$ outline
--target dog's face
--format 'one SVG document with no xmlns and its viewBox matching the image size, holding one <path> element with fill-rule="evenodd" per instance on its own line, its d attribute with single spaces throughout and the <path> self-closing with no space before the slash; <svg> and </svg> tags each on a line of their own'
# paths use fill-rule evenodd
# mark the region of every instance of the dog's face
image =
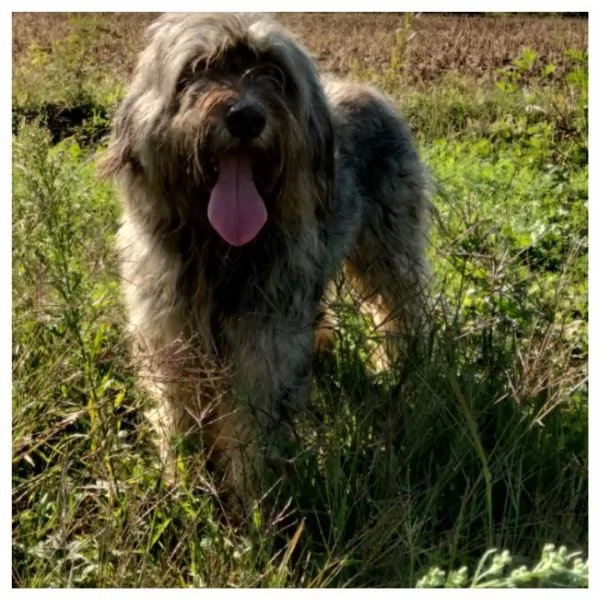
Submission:
<svg viewBox="0 0 600 600">
<path fill-rule="evenodd" d="M 150 28 L 151 42 L 141 57 L 131 88 L 118 113 L 112 146 L 108 152 L 107 170 L 114 173 L 128 167 L 139 176 L 160 177 L 159 185 L 165 189 L 174 188 L 205 203 L 208 221 L 223 239 L 233 246 L 242 246 L 257 236 L 270 217 L 285 209 L 285 191 L 296 185 L 302 202 L 327 203 L 333 177 L 333 137 L 329 111 L 314 64 L 306 52 L 277 24 L 262 17 L 247 15 L 178 15 L 165 15 Z M 303 197 L 313 189 L 312 201 Z"/>
</svg>

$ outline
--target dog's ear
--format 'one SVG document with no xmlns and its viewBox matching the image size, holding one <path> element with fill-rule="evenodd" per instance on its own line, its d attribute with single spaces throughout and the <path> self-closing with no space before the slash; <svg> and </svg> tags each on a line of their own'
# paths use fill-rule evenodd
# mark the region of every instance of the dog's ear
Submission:
<svg viewBox="0 0 600 600">
<path fill-rule="evenodd" d="M 332 115 L 315 61 L 307 51 L 281 26 L 270 20 L 262 19 L 250 27 L 256 45 L 276 60 L 288 76 L 289 92 L 296 100 L 301 116 L 301 125 L 307 127 L 309 141 L 308 148 L 309 153 L 307 165 L 312 171 L 318 193 L 317 210 L 328 210 L 334 193 L 335 177 L 335 142 Z"/>
<path fill-rule="evenodd" d="M 127 165 L 133 161 L 130 127 L 126 117 L 127 111 L 120 107 L 115 118 L 112 134 L 107 148 L 98 160 L 98 172 L 100 177 L 104 179 L 115 176 Z"/>
</svg>

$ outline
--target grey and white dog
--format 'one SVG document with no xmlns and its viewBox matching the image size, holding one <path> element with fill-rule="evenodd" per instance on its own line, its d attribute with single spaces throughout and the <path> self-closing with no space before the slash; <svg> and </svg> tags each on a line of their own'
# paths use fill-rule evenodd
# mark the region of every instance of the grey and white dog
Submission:
<svg viewBox="0 0 600 600">
<path fill-rule="evenodd" d="M 368 304 L 376 308 L 390 333 L 409 334 L 421 311 L 428 266 L 425 253 L 428 224 L 428 179 L 406 125 L 389 100 L 367 85 L 341 81 L 323 81 L 307 51 L 281 26 L 265 15 L 215 14 L 164 15 L 149 27 L 149 43 L 141 55 L 130 86 L 116 116 L 111 140 L 103 161 L 103 174 L 117 178 L 124 207 L 118 242 L 134 357 L 144 386 L 154 401 L 148 414 L 160 438 L 161 454 L 167 468 L 174 475 L 176 439 L 199 439 L 219 467 L 227 490 L 245 502 L 252 499 L 265 456 L 263 442 L 268 434 L 284 431 L 290 418 L 307 400 L 316 333 L 323 330 L 325 289 L 342 269 Z"/>
</svg>

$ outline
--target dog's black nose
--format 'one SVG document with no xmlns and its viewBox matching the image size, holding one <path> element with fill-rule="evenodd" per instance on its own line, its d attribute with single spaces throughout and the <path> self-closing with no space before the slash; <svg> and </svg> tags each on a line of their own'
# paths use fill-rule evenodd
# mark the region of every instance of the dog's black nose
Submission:
<svg viewBox="0 0 600 600">
<path fill-rule="evenodd" d="M 237 103 L 230 108 L 226 115 L 226 127 L 232 136 L 238 138 L 254 138 L 258 137 L 265 127 L 267 117 L 265 109 L 259 103 L 246 101 Z"/>
</svg>

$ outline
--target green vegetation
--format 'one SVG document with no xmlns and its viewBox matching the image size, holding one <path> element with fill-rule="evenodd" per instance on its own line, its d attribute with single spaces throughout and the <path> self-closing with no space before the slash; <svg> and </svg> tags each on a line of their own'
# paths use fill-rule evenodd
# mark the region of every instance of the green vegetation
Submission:
<svg viewBox="0 0 600 600">
<path fill-rule="evenodd" d="M 81 22 L 74 38 L 58 39 L 50 50 L 31 46 L 13 76 L 13 221 L 13 585 L 18 587 L 307 586 L 448 587 L 587 586 L 588 505 L 587 276 L 587 55 L 578 48 L 564 53 L 558 70 L 531 49 L 519 52 L 484 85 L 455 69 L 425 88 L 406 86 L 405 59 L 412 23 L 408 17 L 390 52 L 390 67 L 379 71 L 355 65 L 353 76 L 374 82 L 393 95 L 415 131 L 423 156 L 439 183 L 431 255 L 436 275 L 425 342 L 386 378 L 369 374 L 364 359 L 373 346 L 363 322 L 342 301 L 335 306 L 342 325 L 333 363 L 322 367 L 295 472 L 265 499 L 266 514 L 256 514 L 253 526 L 236 530 L 222 518 L 216 497 L 185 482 L 172 489 L 161 482 L 156 453 L 142 412 L 144 404 L 128 360 L 113 239 L 120 209 L 111 185 L 97 181 L 94 160 L 122 86 L 103 64 L 89 60 L 88 48 L 103 41 L 102 18 Z M 90 116 L 73 123 L 47 123 L 48 106 L 91 106 Z"/>
</svg>

